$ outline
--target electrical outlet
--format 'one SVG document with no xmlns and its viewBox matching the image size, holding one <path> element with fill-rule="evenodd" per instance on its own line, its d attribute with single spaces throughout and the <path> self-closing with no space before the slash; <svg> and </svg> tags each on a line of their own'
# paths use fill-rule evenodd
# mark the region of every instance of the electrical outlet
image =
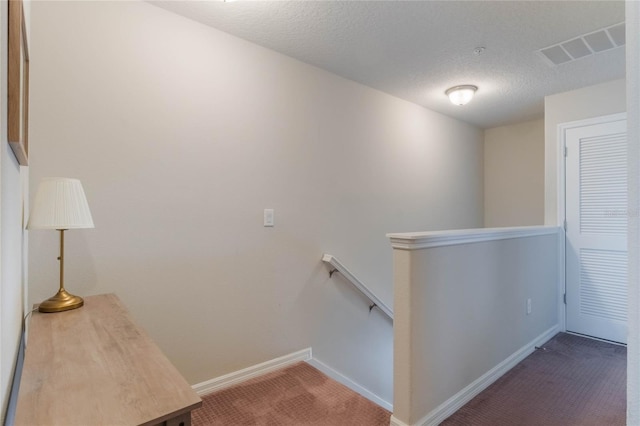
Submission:
<svg viewBox="0 0 640 426">
<path fill-rule="evenodd" d="M 527 315 L 530 315 L 532 311 L 532 299 L 530 298 L 528 298 L 526 304 L 526 311 Z"/>
</svg>

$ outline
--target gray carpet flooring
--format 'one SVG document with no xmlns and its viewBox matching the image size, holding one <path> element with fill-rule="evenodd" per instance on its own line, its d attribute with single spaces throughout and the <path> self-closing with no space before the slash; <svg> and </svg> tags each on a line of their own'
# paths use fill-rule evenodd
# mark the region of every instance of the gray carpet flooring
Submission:
<svg viewBox="0 0 640 426">
<path fill-rule="evenodd" d="M 626 347 L 567 334 L 560 333 L 490 386 L 441 424 L 445 426 L 607 426 L 625 425 L 626 417 Z"/>
</svg>

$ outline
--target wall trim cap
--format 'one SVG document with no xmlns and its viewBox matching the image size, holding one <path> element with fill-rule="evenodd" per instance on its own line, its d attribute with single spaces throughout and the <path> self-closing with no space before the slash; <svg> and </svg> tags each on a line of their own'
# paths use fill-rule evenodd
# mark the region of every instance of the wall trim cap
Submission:
<svg viewBox="0 0 640 426">
<path fill-rule="evenodd" d="M 493 241 L 498 240 L 558 234 L 562 228 L 555 226 L 527 226 L 523 227 L 482 228 L 454 230 L 402 233 L 393 233 L 387 234 L 393 248 L 401 250 L 416 250 L 436 247 Z"/>
</svg>

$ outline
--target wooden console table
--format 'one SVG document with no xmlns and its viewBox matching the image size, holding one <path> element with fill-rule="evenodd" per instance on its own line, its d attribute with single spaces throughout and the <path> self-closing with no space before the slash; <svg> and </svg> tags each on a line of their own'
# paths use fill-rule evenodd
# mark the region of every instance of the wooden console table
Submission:
<svg viewBox="0 0 640 426">
<path fill-rule="evenodd" d="M 18 399 L 15 426 L 53 425 L 78 426 L 160 425 L 165 426 L 189 426 L 191 422 L 191 411 L 202 405 L 202 401 L 145 332 L 135 325 L 126 309 L 114 294 L 85 297 L 85 306 L 75 310 L 57 313 L 34 313 L 30 323 L 29 336 Z"/>
</svg>

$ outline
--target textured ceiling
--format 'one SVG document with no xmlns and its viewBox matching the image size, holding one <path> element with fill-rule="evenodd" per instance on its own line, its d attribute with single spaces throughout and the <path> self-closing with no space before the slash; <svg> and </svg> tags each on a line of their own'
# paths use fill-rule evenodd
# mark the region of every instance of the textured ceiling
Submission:
<svg viewBox="0 0 640 426">
<path fill-rule="evenodd" d="M 554 67 L 548 65 L 534 52 L 539 49 L 624 21 L 624 1 L 279 1 L 182 1 L 150 1 L 155 5 L 382 91 L 425 107 L 485 128 L 538 118 L 543 114 L 544 96 L 624 77 L 625 71 L 624 46 Z M 444 93 L 448 87 L 472 83 L 480 88 L 471 104 L 461 107 L 450 104 Z M 481 55 L 474 55 L 474 49 L 480 46 L 486 48 Z"/>
</svg>

